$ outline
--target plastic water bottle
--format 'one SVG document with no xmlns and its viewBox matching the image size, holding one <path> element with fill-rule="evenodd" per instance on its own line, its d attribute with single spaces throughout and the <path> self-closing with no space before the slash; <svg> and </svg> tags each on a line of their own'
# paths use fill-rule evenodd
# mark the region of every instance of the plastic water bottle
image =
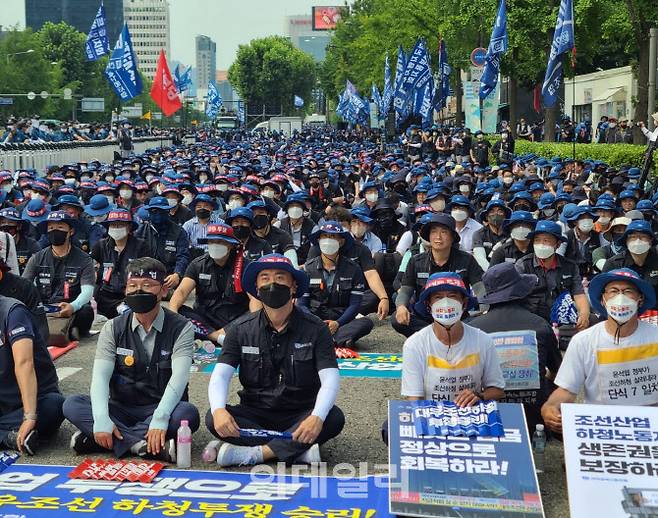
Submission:
<svg viewBox="0 0 658 518">
<path fill-rule="evenodd" d="M 543 473 L 544 471 L 546 437 L 543 424 L 537 424 L 532 438 L 532 442 L 535 466 L 536 473 Z"/>
<path fill-rule="evenodd" d="M 192 433 L 187 420 L 182 420 L 177 433 L 177 467 L 182 469 L 191 468 L 191 455 Z"/>
<path fill-rule="evenodd" d="M 218 453 L 218 448 L 220 441 L 218 440 L 213 440 L 205 447 L 202 453 L 202 458 L 203 462 L 208 463 L 213 463 L 216 461 Z"/>
</svg>

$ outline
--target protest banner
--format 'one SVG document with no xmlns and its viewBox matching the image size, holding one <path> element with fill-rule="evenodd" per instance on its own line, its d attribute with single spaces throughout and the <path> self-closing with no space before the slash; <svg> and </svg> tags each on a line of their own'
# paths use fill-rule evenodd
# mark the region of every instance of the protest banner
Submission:
<svg viewBox="0 0 658 518">
<path fill-rule="evenodd" d="M 604 516 L 608 518 L 635 516 L 658 516 L 658 448 L 655 444 L 658 437 L 658 408 L 609 405 L 563 404 L 561 408 L 563 425 L 564 451 L 571 516 Z"/>
<path fill-rule="evenodd" d="M 466 437 L 418 436 L 412 421 L 414 403 L 409 401 L 389 401 L 389 456 L 391 484 L 389 512 L 400 515 L 426 517 L 453 516 L 474 517 L 478 516 L 497 517 L 522 516 L 527 518 L 544 516 L 522 405 L 502 403 L 498 405 L 505 433 L 504 437 Z"/>
<path fill-rule="evenodd" d="M 520 331 L 498 332 L 490 333 L 494 343 L 505 381 L 505 402 L 514 403 L 535 403 L 537 396 L 537 391 L 540 387 L 539 366 L 536 332 L 531 330 Z"/>
<path fill-rule="evenodd" d="M 234 516 L 238 518 L 293 517 L 311 516 L 318 517 L 337 516 L 363 518 L 390 517 L 387 509 L 387 477 L 340 478 L 324 476 L 287 476 L 268 474 L 233 473 L 216 471 L 164 470 L 151 483 L 72 479 L 67 476 L 74 467 L 15 464 L 0 474 L 0 515 L 28 516 L 32 518 L 55 517 L 70 513 L 84 513 L 105 518 L 183 516 Z"/>
</svg>

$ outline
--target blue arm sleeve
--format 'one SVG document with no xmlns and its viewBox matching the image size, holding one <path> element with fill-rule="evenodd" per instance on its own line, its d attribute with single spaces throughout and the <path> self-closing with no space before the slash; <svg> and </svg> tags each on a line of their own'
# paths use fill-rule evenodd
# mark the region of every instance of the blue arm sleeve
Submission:
<svg viewBox="0 0 658 518">
<path fill-rule="evenodd" d="M 342 315 L 337 319 L 338 324 L 342 326 L 350 322 L 355 318 L 359 311 L 359 308 L 363 297 L 363 293 L 359 294 L 352 293 L 349 300 L 349 304 Z"/>
<path fill-rule="evenodd" d="M 81 285 L 81 292 L 77 298 L 73 301 L 71 303 L 75 312 L 79 311 L 85 304 L 89 303 L 93 295 L 94 289 L 94 285 Z"/>
<path fill-rule="evenodd" d="M 180 276 L 182 278 L 189 263 L 190 257 L 189 244 L 189 240 L 186 232 L 182 230 L 178 237 L 176 245 L 177 251 L 175 270 Z"/>
</svg>

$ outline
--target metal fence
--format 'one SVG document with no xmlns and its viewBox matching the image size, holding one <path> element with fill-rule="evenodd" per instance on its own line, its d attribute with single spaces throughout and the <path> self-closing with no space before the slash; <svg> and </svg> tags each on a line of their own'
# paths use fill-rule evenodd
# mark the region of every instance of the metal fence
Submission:
<svg viewBox="0 0 658 518">
<path fill-rule="evenodd" d="M 13 171 L 20 169 L 33 168 L 40 173 L 44 173 L 47 166 L 96 160 L 103 162 L 112 162 L 114 158 L 114 153 L 119 151 L 118 141 L 63 142 L 43 143 L 0 144 L 0 169 L 7 169 Z M 164 146 L 168 146 L 172 144 L 171 138 L 148 137 L 133 138 L 134 153 L 141 153 L 150 148 Z"/>
</svg>

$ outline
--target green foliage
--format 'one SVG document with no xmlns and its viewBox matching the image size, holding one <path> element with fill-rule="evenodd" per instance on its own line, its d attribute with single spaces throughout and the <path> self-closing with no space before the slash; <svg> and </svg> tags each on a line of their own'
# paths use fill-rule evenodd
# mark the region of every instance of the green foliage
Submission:
<svg viewBox="0 0 658 518">
<path fill-rule="evenodd" d="M 576 143 L 576 158 L 598 160 L 602 161 L 612 166 L 631 165 L 640 167 L 643 165 L 646 146 L 627 144 L 580 144 Z M 519 139 L 515 144 L 515 153 L 520 154 L 533 153 L 546 158 L 558 157 L 573 158 L 573 144 L 567 143 L 531 142 Z M 658 153 L 654 157 L 654 169 L 658 169 Z"/>
<path fill-rule="evenodd" d="M 280 36 L 272 36 L 253 40 L 247 45 L 240 45 L 234 62 L 229 69 L 228 76 L 230 82 L 246 102 L 253 106 L 267 105 L 277 110 L 280 106 L 284 113 L 295 113 L 293 101 L 294 95 L 298 95 L 307 101 L 311 99 L 311 91 L 316 83 L 316 64 L 311 56 L 294 47 L 288 39 Z"/>
</svg>

